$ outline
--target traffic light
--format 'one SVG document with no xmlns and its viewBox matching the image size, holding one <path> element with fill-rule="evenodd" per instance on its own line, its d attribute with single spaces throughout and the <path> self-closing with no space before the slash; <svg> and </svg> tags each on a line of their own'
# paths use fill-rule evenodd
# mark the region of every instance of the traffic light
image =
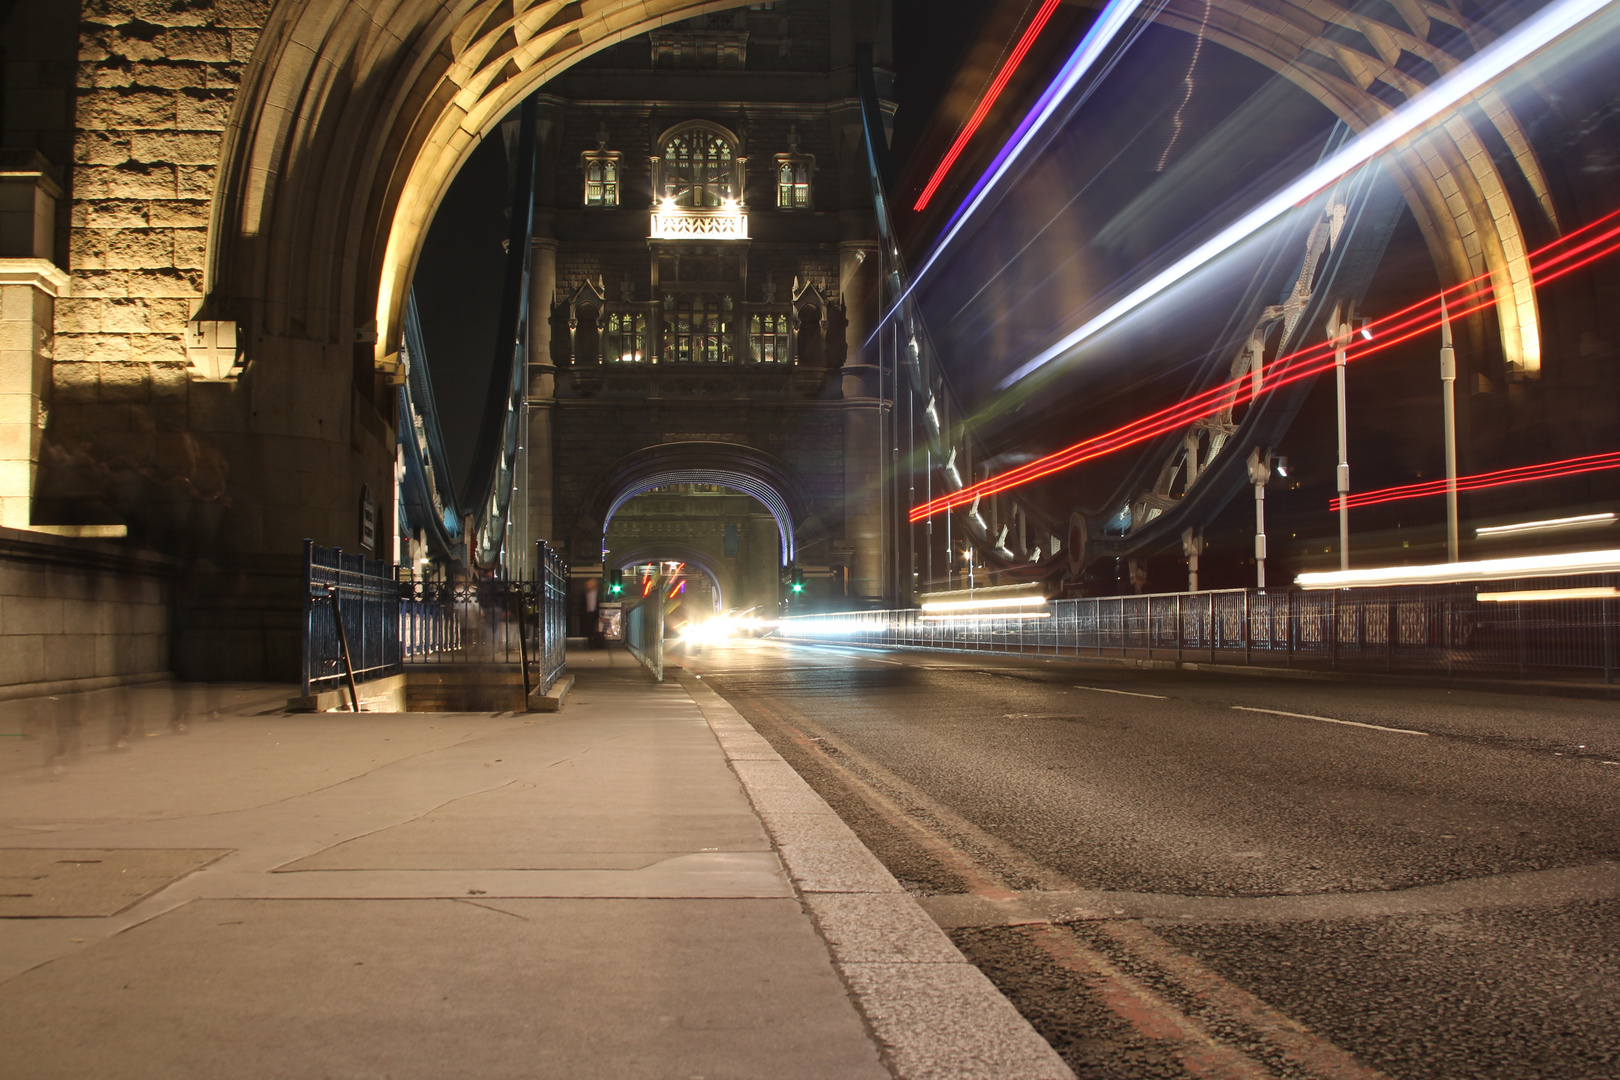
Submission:
<svg viewBox="0 0 1620 1080">
<path fill-rule="evenodd" d="M 804 593 L 804 577 L 802 569 L 796 567 L 791 570 L 790 581 L 790 592 L 796 595 Z"/>
<path fill-rule="evenodd" d="M 612 569 L 609 574 L 609 594 L 616 597 L 623 595 L 623 572 L 619 569 Z"/>
</svg>

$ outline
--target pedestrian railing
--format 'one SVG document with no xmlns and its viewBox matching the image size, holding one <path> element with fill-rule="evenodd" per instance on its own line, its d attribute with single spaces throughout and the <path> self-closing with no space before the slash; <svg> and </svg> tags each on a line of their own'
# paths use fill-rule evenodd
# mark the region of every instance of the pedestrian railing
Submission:
<svg viewBox="0 0 1620 1080">
<path fill-rule="evenodd" d="M 406 666 L 436 664 L 521 664 L 526 690 L 548 690 L 565 668 L 567 571 L 562 559 L 543 542 L 538 545 L 535 576 L 523 579 L 490 577 L 467 581 L 401 581 L 387 564 L 306 542 L 306 581 L 302 652 L 302 683 L 305 696 L 348 686 L 352 701 L 358 700 L 358 684 L 401 673 Z"/>
<path fill-rule="evenodd" d="M 664 616 L 663 595 L 655 588 L 650 595 L 625 605 L 623 619 L 625 644 L 627 648 L 659 682 L 663 679 L 663 654 Z"/>
<path fill-rule="evenodd" d="M 1132 658 L 1331 669 L 1615 680 L 1620 601 L 1613 593 L 1616 574 L 1443 585 L 1325 590 L 1253 589 L 1054 600 L 1043 611 L 934 617 L 913 609 L 797 616 L 781 620 L 777 633 L 784 638 L 900 648 L 1061 656 Z M 1573 589 L 1589 594 L 1568 599 L 1480 600 L 1480 594 L 1568 592 Z"/>
<path fill-rule="evenodd" d="M 391 567 L 379 561 L 306 542 L 301 678 L 304 696 L 348 686 L 352 701 L 358 702 L 357 684 L 400 673 L 399 590 Z"/>
</svg>

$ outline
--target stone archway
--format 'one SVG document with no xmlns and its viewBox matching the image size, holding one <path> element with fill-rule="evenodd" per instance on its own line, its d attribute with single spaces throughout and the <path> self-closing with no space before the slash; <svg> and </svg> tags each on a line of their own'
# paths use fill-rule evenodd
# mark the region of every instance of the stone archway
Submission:
<svg viewBox="0 0 1620 1080">
<path fill-rule="evenodd" d="M 799 546 L 822 539 L 819 519 L 815 517 L 803 480 L 785 463 L 767 453 L 741 444 L 693 441 L 663 444 L 638 450 L 619 459 L 595 479 L 579 511 L 573 530 L 573 551 L 581 553 L 598 552 L 613 514 L 629 499 L 660 485 L 679 483 L 710 483 L 753 496 L 771 511 L 782 537 L 782 563 L 791 563 Z"/>
<path fill-rule="evenodd" d="M 643 563 L 677 560 L 696 568 L 712 585 L 717 602 L 717 610 L 724 610 L 724 604 L 735 596 L 737 591 L 734 575 L 723 565 L 716 562 L 710 553 L 689 544 L 659 542 L 641 545 L 613 554 L 608 567 L 621 569 Z"/>
</svg>

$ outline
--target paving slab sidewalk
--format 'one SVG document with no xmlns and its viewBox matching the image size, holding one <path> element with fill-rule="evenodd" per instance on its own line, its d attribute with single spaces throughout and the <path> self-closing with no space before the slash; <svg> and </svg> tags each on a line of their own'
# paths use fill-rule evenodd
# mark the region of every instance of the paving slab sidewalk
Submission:
<svg viewBox="0 0 1620 1080">
<path fill-rule="evenodd" d="M 277 714 L 258 708 L 284 687 L 227 697 L 220 716 L 102 739 L 93 708 L 80 709 L 85 738 L 67 754 L 44 754 L 46 740 L 26 740 L 38 764 L 13 764 L 0 775 L 0 1078 L 255 1077 L 883 1078 L 1068 1077 L 1066 1068 L 767 744 L 716 696 L 674 681 L 655 685 L 621 653 L 570 656 L 580 680 L 561 714 Z"/>
</svg>

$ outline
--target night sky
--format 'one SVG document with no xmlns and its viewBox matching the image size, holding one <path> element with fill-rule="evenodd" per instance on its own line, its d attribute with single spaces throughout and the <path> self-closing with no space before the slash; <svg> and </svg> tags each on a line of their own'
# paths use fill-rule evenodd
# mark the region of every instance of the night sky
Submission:
<svg viewBox="0 0 1620 1080">
<path fill-rule="evenodd" d="M 498 136 L 483 142 L 456 178 L 429 231 L 414 281 L 446 445 L 461 491 L 476 440 L 476 432 L 493 363 L 504 259 L 508 199 L 505 152 Z M 894 142 L 897 166 L 902 167 L 929 122 L 989 4 L 984 0 L 894 0 L 897 115 Z"/>
</svg>

